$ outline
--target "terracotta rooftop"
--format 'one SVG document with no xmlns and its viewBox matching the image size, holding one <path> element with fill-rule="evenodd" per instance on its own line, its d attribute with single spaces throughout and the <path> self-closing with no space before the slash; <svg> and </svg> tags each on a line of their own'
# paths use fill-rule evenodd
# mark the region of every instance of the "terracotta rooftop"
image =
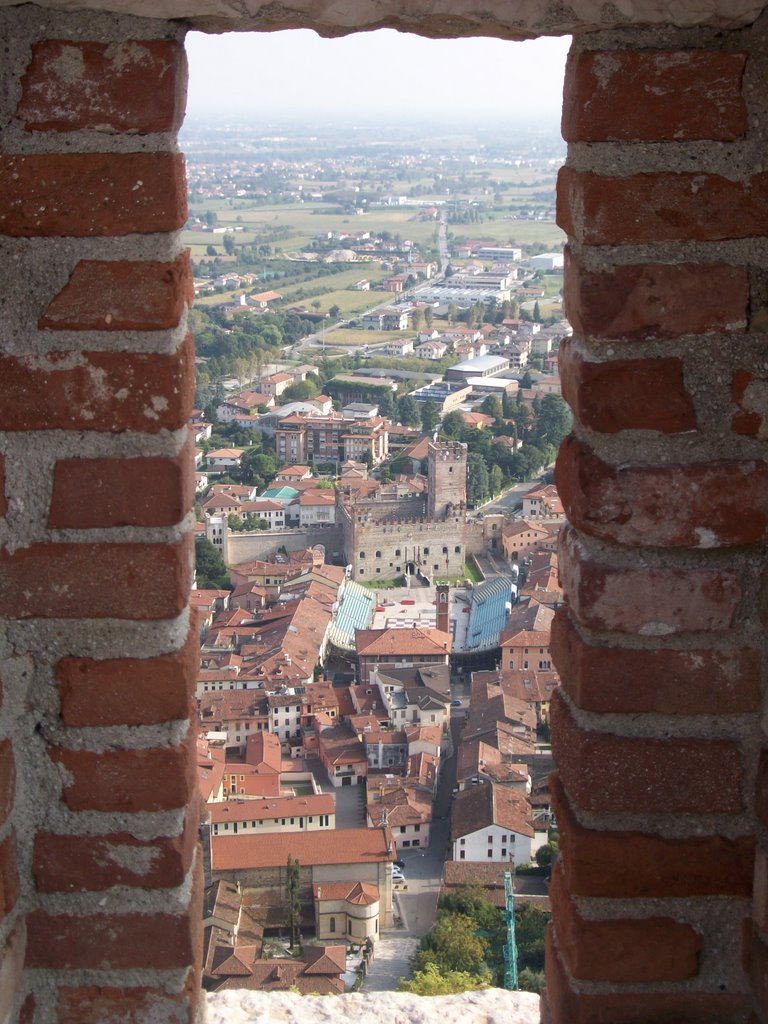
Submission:
<svg viewBox="0 0 768 1024">
<path fill-rule="evenodd" d="M 426 627 L 413 627 L 409 628 L 357 630 L 355 637 L 357 654 L 368 656 L 388 656 L 404 654 L 443 655 L 450 653 L 452 641 L 449 633 Z"/>
<path fill-rule="evenodd" d="M 213 836 L 211 840 L 212 870 L 216 872 L 244 870 L 251 868 L 282 867 L 286 864 L 289 853 L 304 866 L 361 863 L 385 863 L 395 860 L 394 846 L 391 831 L 378 828 L 353 828 L 322 831 L 229 836 Z"/>
</svg>

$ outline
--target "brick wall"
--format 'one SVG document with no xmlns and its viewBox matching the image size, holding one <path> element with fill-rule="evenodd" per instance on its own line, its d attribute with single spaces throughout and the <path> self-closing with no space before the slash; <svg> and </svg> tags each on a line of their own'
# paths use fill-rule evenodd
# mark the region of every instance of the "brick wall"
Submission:
<svg viewBox="0 0 768 1024">
<path fill-rule="evenodd" d="M 764 590 L 768 528 L 768 474 L 765 461 L 765 236 L 768 232 L 768 179 L 763 169 L 766 117 L 764 27 L 743 33 L 626 30 L 577 38 L 567 65 L 563 123 L 570 154 L 558 184 L 558 218 L 570 238 L 564 292 L 575 336 L 560 350 L 563 392 L 575 413 L 574 433 L 561 447 L 555 476 L 570 524 L 562 533 L 560 558 L 568 606 L 558 611 L 551 649 L 564 686 L 552 704 L 552 737 L 558 769 L 554 792 L 563 853 L 552 882 L 554 925 L 548 942 L 546 1018 L 557 1024 L 682 1020 L 765 1021 L 766 954 L 764 800 L 765 736 L 760 724 L 765 647 Z M 751 906 L 756 849 L 758 886 Z"/>
<path fill-rule="evenodd" d="M 0 838 L 0 1020 L 25 1022 L 78 1021 L 192 1021 L 197 1011 L 200 897 L 194 762 L 189 719 L 197 640 L 186 610 L 191 574 L 190 515 L 194 478 L 185 425 L 190 411 L 192 342 L 184 328 L 192 278 L 177 232 L 186 219 L 185 174 L 174 139 L 184 106 L 186 71 L 180 32 L 166 23 L 98 15 L 61 16 L 27 7 L 0 12 L 4 50 L 0 161 L 0 245 L 3 285 L 0 307 Z"/>
<path fill-rule="evenodd" d="M 744 33 L 629 29 L 580 36 L 569 68 L 564 119 L 570 160 L 560 179 L 560 221 L 571 239 L 565 289 L 576 336 L 563 351 L 562 380 L 577 421 L 558 461 L 558 483 L 570 517 L 561 556 L 569 610 L 559 613 L 553 647 L 565 688 L 551 710 L 559 774 L 553 785 L 564 853 L 552 884 L 555 924 L 549 939 L 547 1018 L 555 1023 L 765 1020 L 768 951 L 766 745 L 761 725 L 764 666 L 766 499 L 765 225 L 768 178 L 765 171 L 765 41 L 761 25 Z M 0 1017 L 15 1024 L 192 1021 L 196 1015 L 200 915 L 194 779 L 188 715 L 194 648 L 189 622 L 191 464 L 184 426 L 189 411 L 192 349 L 184 327 L 190 271 L 176 235 L 185 218 L 185 176 L 174 138 L 183 104 L 184 59 L 175 25 L 94 13 L 63 15 L 20 6 L 0 12 L 4 86 L 0 93 L 0 248 L 4 275 L 0 327 Z M 418 24 L 444 35 L 442 14 Z"/>
</svg>

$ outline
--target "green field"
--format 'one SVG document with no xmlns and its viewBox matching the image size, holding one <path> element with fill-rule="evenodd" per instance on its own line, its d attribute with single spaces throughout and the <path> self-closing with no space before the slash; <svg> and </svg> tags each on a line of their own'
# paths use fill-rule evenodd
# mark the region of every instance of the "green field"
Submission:
<svg viewBox="0 0 768 1024">
<path fill-rule="evenodd" d="M 394 337 L 401 339 L 416 338 L 416 331 L 402 331 L 392 332 L 342 328 L 338 330 L 326 332 L 326 340 L 333 344 L 340 345 L 358 345 L 367 344 L 372 348 L 386 343 Z"/>
</svg>

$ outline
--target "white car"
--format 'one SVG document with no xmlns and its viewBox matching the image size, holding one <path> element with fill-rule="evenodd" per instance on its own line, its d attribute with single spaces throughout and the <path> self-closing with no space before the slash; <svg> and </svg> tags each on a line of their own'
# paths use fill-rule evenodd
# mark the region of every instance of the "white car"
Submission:
<svg viewBox="0 0 768 1024">
<path fill-rule="evenodd" d="M 402 870 L 396 866 L 393 866 L 392 873 L 392 877 L 394 881 L 404 881 L 405 877 Z"/>
</svg>

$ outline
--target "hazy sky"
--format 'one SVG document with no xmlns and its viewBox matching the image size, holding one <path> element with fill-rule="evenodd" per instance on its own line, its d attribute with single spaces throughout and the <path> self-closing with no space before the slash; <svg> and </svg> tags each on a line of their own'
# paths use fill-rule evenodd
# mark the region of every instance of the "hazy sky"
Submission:
<svg viewBox="0 0 768 1024">
<path fill-rule="evenodd" d="M 188 112 L 190 116 L 228 113 L 339 112 L 406 112 L 415 106 L 448 114 L 454 110 L 464 115 L 479 111 L 509 116 L 513 110 L 532 118 L 559 119 L 564 65 L 569 43 L 568 38 L 548 38 L 525 42 L 511 42 L 492 39 L 430 40 L 388 29 L 325 40 L 308 29 L 273 33 L 211 36 L 192 32 L 187 38 L 190 73 Z"/>
</svg>

